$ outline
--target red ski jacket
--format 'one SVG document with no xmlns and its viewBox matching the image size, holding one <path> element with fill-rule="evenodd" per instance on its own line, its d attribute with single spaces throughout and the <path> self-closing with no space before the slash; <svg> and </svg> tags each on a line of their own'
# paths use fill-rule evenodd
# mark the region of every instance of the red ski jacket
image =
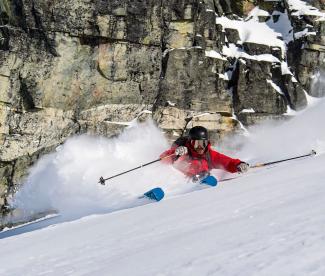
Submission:
<svg viewBox="0 0 325 276">
<path fill-rule="evenodd" d="M 209 142 L 204 154 L 198 154 L 192 147 L 188 140 L 185 145 L 188 149 L 188 154 L 179 157 L 175 156 L 167 157 L 161 161 L 167 164 L 172 164 L 179 170 L 183 172 L 186 176 L 192 177 L 199 174 L 203 174 L 208 172 L 212 169 L 223 169 L 229 172 L 234 173 L 238 171 L 237 167 L 242 161 L 238 159 L 234 159 L 211 149 L 211 145 Z M 170 149 L 164 152 L 160 155 L 160 159 L 165 157 L 173 154 L 178 146 L 179 145 L 173 145 Z"/>
</svg>

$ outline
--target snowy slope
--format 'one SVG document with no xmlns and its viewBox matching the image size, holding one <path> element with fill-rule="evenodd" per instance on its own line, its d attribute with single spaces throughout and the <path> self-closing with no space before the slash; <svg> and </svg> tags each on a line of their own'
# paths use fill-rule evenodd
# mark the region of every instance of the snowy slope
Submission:
<svg viewBox="0 0 325 276">
<path fill-rule="evenodd" d="M 95 183 L 101 174 L 110 175 L 155 157 L 168 144 L 153 124 L 135 126 L 127 130 L 121 137 L 112 140 L 93 137 L 77 137 L 67 142 L 58 152 L 43 159 L 33 168 L 24 188 L 17 195 L 14 201 L 17 206 L 32 210 L 49 205 L 61 211 L 61 216 L 52 220 L 18 229 L 0 233 L 1 259 L 0 275 L 325 275 L 325 221 L 324 217 L 325 171 L 325 130 L 323 121 L 325 109 L 325 100 L 320 100 L 286 123 L 271 123 L 252 128 L 246 140 L 240 139 L 242 151 L 228 152 L 252 163 L 269 161 L 306 153 L 312 148 L 319 152 L 316 156 L 259 169 L 251 169 L 249 173 L 232 180 L 221 182 L 218 187 L 189 192 L 194 187 L 194 183 L 187 183 L 181 175 L 169 167 L 161 164 L 156 164 L 112 181 L 106 188 Z M 136 195 L 153 186 L 163 186 L 167 194 L 166 199 L 161 202 L 136 207 Z M 219 171 L 212 171 L 220 179 L 230 177 Z M 234 139 L 232 148 L 236 147 L 238 141 Z"/>
<path fill-rule="evenodd" d="M 325 154 L 300 161 L 294 161 L 266 169 L 257 169 L 246 176 L 225 182 L 215 189 L 207 189 L 172 198 L 158 203 L 102 215 L 95 215 L 22 234 L 4 238 L 5 233 L 0 235 L 1 258 L 0 275 L 325 275 L 325 235 L 324 202 Z"/>
</svg>

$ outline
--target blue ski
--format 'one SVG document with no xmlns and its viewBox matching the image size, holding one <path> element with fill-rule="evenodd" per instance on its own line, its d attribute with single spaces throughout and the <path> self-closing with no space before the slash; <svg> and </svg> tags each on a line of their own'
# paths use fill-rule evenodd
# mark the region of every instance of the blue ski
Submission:
<svg viewBox="0 0 325 276">
<path fill-rule="evenodd" d="M 159 187 L 156 187 L 144 193 L 142 197 L 139 198 L 141 198 L 145 197 L 158 202 L 159 201 L 163 199 L 165 194 L 164 195 L 164 191 Z M 218 182 L 216 178 L 212 176 L 208 176 L 206 177 L 200 181 L 200 185 L 201 184 L 213 187 L 217 186 Z"/>
<path fill-rule="evenodd" d="M 164 197 L 164 192 L 160 187 L 156 187 L 156 188 L 150 190 L 145 193 L 144 194 L 143 196 L 148 198 L 152 200 L 159 201 L 163 199 Z"/>
<path fill-rule="evenodd" d="M 207 185 L 213 187 L 217 186 L 218 182 L 216 178 L 213 176 L 210 175 L 206 177 L 200 181 L 200 185 L 201 184 Z"/>
</svg>

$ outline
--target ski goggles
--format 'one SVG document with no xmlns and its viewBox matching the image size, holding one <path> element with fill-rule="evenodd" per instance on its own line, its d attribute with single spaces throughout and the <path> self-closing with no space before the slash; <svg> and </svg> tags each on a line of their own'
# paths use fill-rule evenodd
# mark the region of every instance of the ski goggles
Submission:
<svg viewBox="0 0 325 276">
<path fill-rule="evenodd" d="M 194 149 L 196 149 L 200 148 L 204 149 L 206 148 L 208 144 L 208 140 L 191 140 L 191 144 Z"/>
</svg>

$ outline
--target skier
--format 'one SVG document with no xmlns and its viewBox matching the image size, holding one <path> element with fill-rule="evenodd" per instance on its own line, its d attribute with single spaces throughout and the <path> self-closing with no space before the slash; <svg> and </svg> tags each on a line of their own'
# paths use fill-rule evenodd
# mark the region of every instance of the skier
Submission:
<svg viewBox="0 0 325 276">
<path fill-rule="evenodd" d="M 162 153 L 160 157 L 164 163 L 173 165 L 194 181 L 200 181 L 209 175 L 210 169 L 223 169 L 229 172 L 233 173 L 237 172 L 242 173 L 246 172 L 249 168 L 249 164 L 238 159 L 234 159 L 218 152 L 212 149 L 208 137 L 208 133 L 207 129 L 201 126 L 196 126 L 191 128 L 188 136 L 180 137 L 175 141 L 170 149 Z"/>
</svg>

